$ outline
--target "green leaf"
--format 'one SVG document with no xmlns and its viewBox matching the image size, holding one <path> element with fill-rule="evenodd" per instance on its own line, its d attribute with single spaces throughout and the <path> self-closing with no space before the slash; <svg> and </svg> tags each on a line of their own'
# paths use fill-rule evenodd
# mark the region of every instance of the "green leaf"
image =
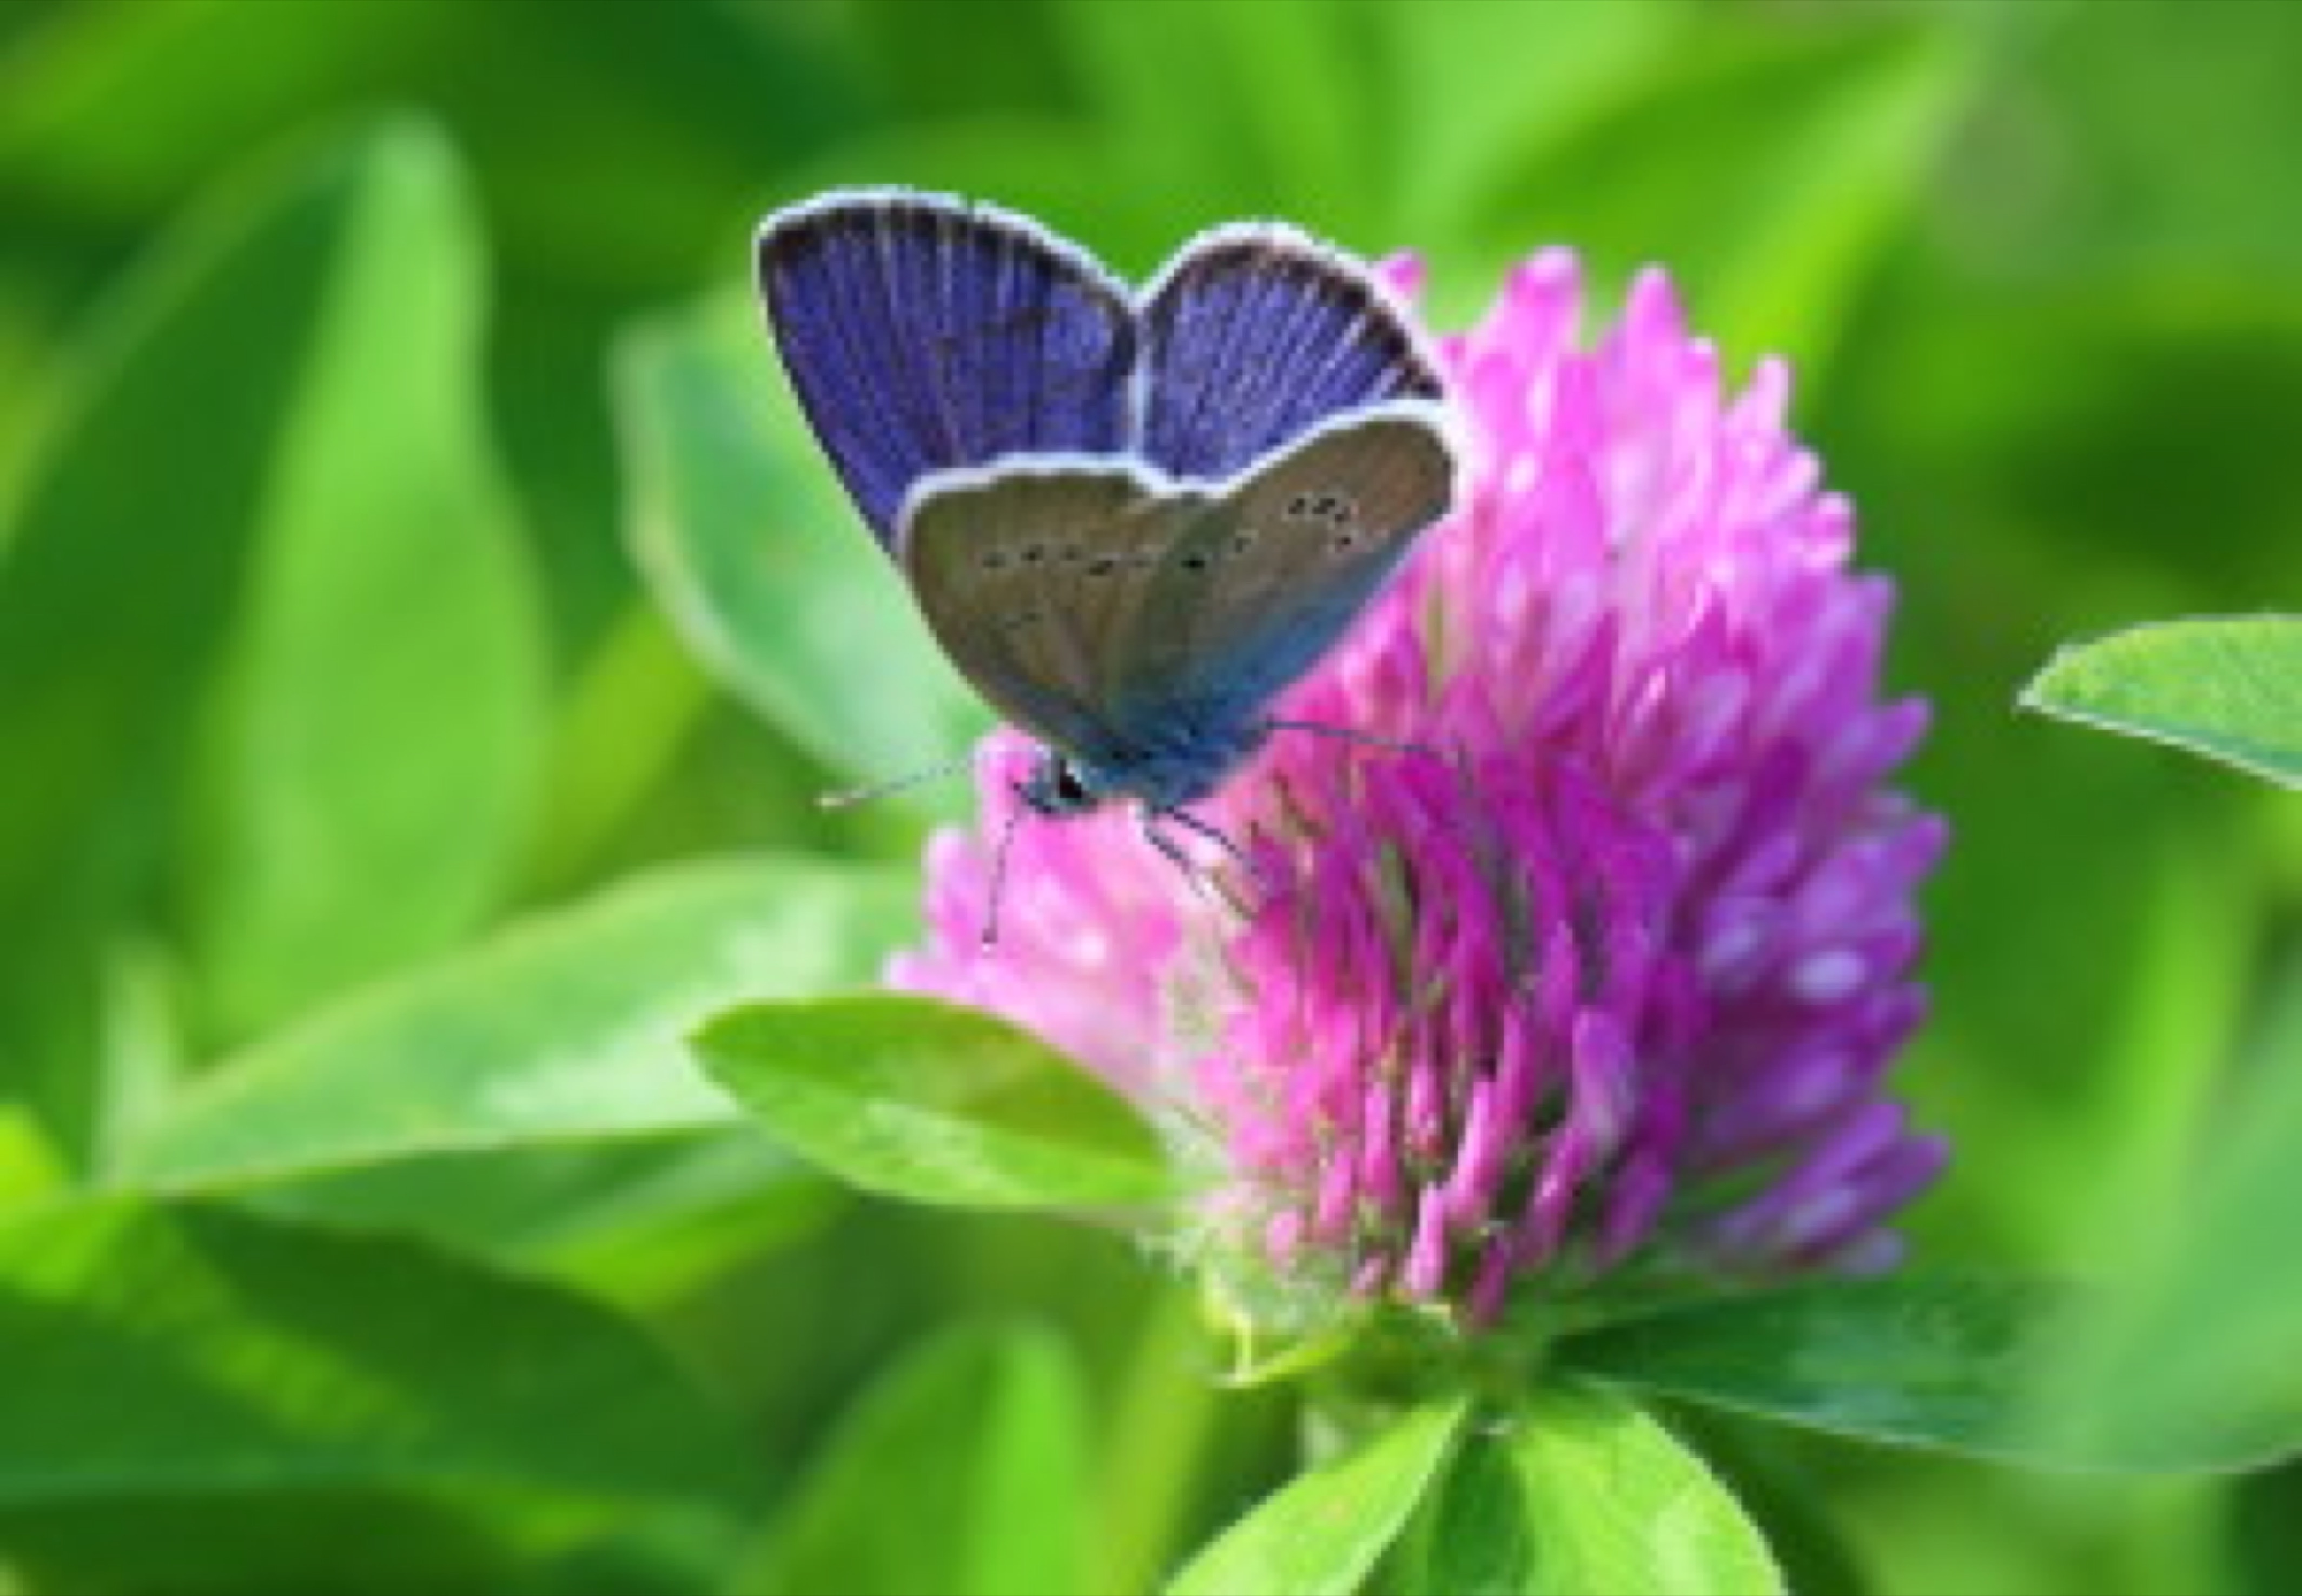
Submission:
<svg viewBox="0 0 2302 1596">
<path fill-rule="evenodd" d="M 854 0 L 844 13 L 855 50 L 866 59 L 885 104 L 903 106 L 904 122 L 939 129 L 972 114 L 1021 115 L 1069 110 L 1075 96 L 1047 13 L 1056 0 L 952 0 L 927 28 L 911 0 Z"/>
<path fill-rule="evenodd" d="M 753 304 L 724 300 L 638 332 L 619 350 L 615 398 L 633 494 L 629 519 L 634 555 L 654 593 L 691 647 L 738 694 L 829 767 L 870 778 L 899 774 L 963 752 L 990 718 L 934 646 L 897 574 L 851 508 L 784 382 Z M 954 782 L 922 800 L 964 802 L 965 784 Z"/>
<path fill-rule="evenodd" d="M 2022 706 L 2053 716 L 2172 744 L 2289 786 L 2302 785 L 2302 619 L 2266 616 L 2182 619 L 2142 626 L 2091 643 L 2064 647 L 2026 687 Z"/>
<path fill-rule="evenodd" d="M 314 1000 L 453 943 L 492 906 L 519 852 L 541 742 L 542 639 L 509 497 L 489 447 L 483 387 L 484 266 L 473 198 L 446 146 L 419 124 L 394 124 L 344 157 L 334 175 L 341 228 L 312 323 L 265 335 L 298 339 L 300 370 L 272 423 L 262 495 L 252 507 L 254 545 L 200 752 L 194 845 L 183 863 L 194 963 L 211 1032 L 246 1036 Z"/>
<path fill-rule="evenodd" d="M 1293 219 L 1367 248 L 1382 248 L 1391 241 L 1367 237 L 1373 200 L 1384 176 L 1386 122 L 1371 105 L 1381 88 L 1364 8 L 1326 0 L 1261 0 L 1253 5 L 1206 5 L 1186 29 L 1163 25 L 1168 19 L 1141 7 L 1073 4 L 1068 21 L 1105 70 L 1099 84 L 1130 121 L 1116 147 L 1168 163 L 1174 192 L 1206 206 L 1236 183 L 1241 208 L 1250 214 L 1282 205 Z M 1198 114 L 1182 119 L 1172 114 L 1172 88 L 1180 71 L 1205 87 Z M 1189 151 L 1190 168 L 1175 159 Z"/>
<path fill-rule="evenodd" d="M 122 923 L 164 901 L 193 936 L 211 1029 L 240 1027 L 452 938 L 487 903 L 520 819 L 537 683 L 537 640 L 508 518 L 480 434 L 474 231 L 452 165 L 427 133 L 398 125 L 230 189 L 170 231 L 77 340 L 70 394 L 31 459 L 0 540 L 0 719 L 9 727 L 11 766 L 41 774 L 0 789 L 0 924 L 25 954 L 0 971 L 0 1039 L 77 1159 L 89 1139 L 100 958 Z"/>
<path fill-rule="evenodd" d="M 66 398 L 35 451 L 0 533 L 0 723 L 9 727 L 11 768 L 39 772 L 39 780 L 0 783 L 0 919 L 13 953 L 0 967 L 0 1051 L 12 1058 L 12 1088 L 31 1095 L 75 1161 L 93 1138 L 99 948 L 138 896 L 150 890 L 178 822 L 176 801 L 203 688 L 224 647 L 240 574 L 253 558 L 253 506 L 261 500 L 276 430 L 295 399 L 306 332 L 319 322 L 351 200 L 340 164 L 205 209 L 171 235 L 76 340 Z"/>
<path fill-rule="evenodd" d="M 1441 13 L 1414 5 L 1379 5 L 1371 18 L 1399 105 L 1411 109 L 1393 132 L 1399 147 L 1396 201 L 1402 230 L 1397 242 L 1431 248 L 1433 239 L 1455 238 L 1464 205 L 1515 163 L 1524 164 L 1551 142 L 1620 102 L 1684 35 L 1690 8 L 1677 0 L 1546 0 L 1541 7 L 1460 6 Z M 1433 257 L 1432 268 L 1452 276 L 1453 264 Z"/>
<path fill-rule="evenodd" d="M 563 1499 L 527 1500 L 502 1492 L 380 1488 L 298 1488 L 290 1490 L 218 1491 L 194 1487 L 162 1494 L 121 1492 L 13 1506 L 0 1501 L 0 1546 L 5 1546 L 10 1592 L 173 1592 L 181 1596 L 276 1596 L 324 1591 L 331 1596 L 407 1596 L 410 1592 L 520 1592 L 536 1561 L 566 1538 L 572 1514 Z M 611 1505 L 584 1516 L 596 1519 L 616 1514 Z M 541 1533 L 519 1522 L 524 1516 L 549 1526 Z M 344 1557 L 348 1545 L 360 1548 L 356 1563 Z"/>
<path fill-rule="evenodd" d="M 1288 205 L 1294 220 L 1332 232 L 1362 209 L 1371 170 L 1346 172 L 1337 193 L 1281 189 L 1283 176 L 1333 159 L 1338 136 L 1348 142 L 1364 133 L 1335 111 L 1365 97 L 1365 74 L 1332 38 L 1339 8 L 1279 0 L 1269 21 L 1231 14 L 1231 8 L 1205 7 L 1186 29 L 1147 7 L 1061 0 L 1050 18 L 1067 60 L 1085 88 L 1093 115 L 1084 131 L 1096 161 L 1092 172 L 1105 191 L 1140 195 L 1143 206 L 1104 207 L 1112 214 L 1080 237 L 1122 272 L 1141 272 L 1189 228 Z M 1299 133 L 1256 104 L 1267 80 L 1274 109 L 1323 88 L 1330 101 Z M 1278 36 L 1294 48 L 1258 60 L 1245 52 L 1255 32 Z M 1192 115 L 1175 115 L 1174 85 L 1188 80 L 1202 88 Z M 1088 221 L 1065 206 L 1050 222 Z"/>
<path fill-rule="evenodd" d="M 0 1105 L 0 1214 L 30 1205 L 62 1194 L 67 1186 L 67 1171 L 36 1120 L 23 1109 Z"/>
<path fill-rule="evenodd" d="M 1197 1492 L 1206 1490 L 1217 1456 L 1213 1444 L 1220 1421 L 1237 1399 L 1217 1378 L 1217 1355 L 1206 1313 L 1194 1292 L 1166 1289 L 1155 1293 L 1123 1361 L 1104 1384 L 1105 1410 L 1096 1491 L 1096 1552 L 1088 1596 L 1133 1596 L 1152 1587 L 1156 1572 L 1169 1562 Z"/>
<path fill-rule="evenodd" d="M 518 1272 L 543 1274 L 626 1306 L 660 1302 L 740 1258 L 755 1262 L 779 1246 L 795 1243 L 841 1211 L 844 1194 L 811 1168 L 798 1164 L 740 1121 L 710 1130 L 433 1154 L 354 1167 L 251 1193 L 246 1205 L 270 1215 L 343 1228 L 385 1231 L 422 1239 Z"/>
<path fill-rule="evenodd" d="M 740 1502 L 752 1473 L 726 1422 L 700 1401 L 661 1354 L 626 1323 L 572 1294 L 493 1273 L 401 1240 L 304 1230 L 216 1208 L 115 1200 L 41 1213 L 0 1227 L 0 1365 L 10 1371 L 9 1423 L 0 1430 L 0 1502 L 24 1503 L 147 1492 L 393 1484 L 517 1485 L 578 1494 Z"/>
<path fill-rule="evenodd" d="M 43 201 L 28 219 L 89 217 L 113 228 L 130 228 L 248 147 L 287 130 L 340 116 L 345 105 L 421 102 L 467 133 L 483 161 L 491 223 L 528 281 L 659 295 L 693 281 L 701 251 L 727 248 L 728 218 L 755 196 L 762 170 L 807 151 L 855 113 L 851 53 L 813 16 L 728 13 L 711 6 L 642 17 L 611 6 L 567 13 L 540 27 L 451 4 L 360 6 L 336 16 L 221 0 L 120 0 L 88 10 L 67 6 L 29 13 L 0 66 L 0 184 Z"/>
<path fill-rule="evenodd" d="M 2252 1414 L 2229 1428 L 2070 1439 L 2036 1434 L 2029 1404 L 2041 1373 L 2071 1326 L 2100 1307 L 2096 1297 L 2037 1281 L 1905 1276 L 1804 1285 L 1665 1311 L 1567 1338 L 1556 1349 L 1560 1365 L 1665 1395 L 1867 1441 L 1995 1457 L 2032 1465 L 2077 1468 L 2150 1470 L 2233 1466 L 2276 1455 L 2297 1432 L 2293 1415 Z"/>
<path fill-rule="evenodd" d="M 867 1189 L 916 1202 L 975 1207 L 1092 1207 L 1153 1203 L 1169 1193 L 1172 1180 L 1155 1135 L 1143 1117 L 1079 1065 L 1000 1018 L 925 998 L 878 995 L 746 1006 L 716 1017 L 694 1040 L 708 1071 L 792 1150 Z"/>
<path fill-rule="evenodd" d="M 1512 259 L 1542 239 L 1568 239 L 1617 273 L 1651 260 L 1667 261 L 1690 294 L 1694 321 L 1735 358 L 1777 349 L 1812 365 L 1827 354 L 1851 300 L 1918 192 L 1964 99 L 1971 64 L 1947 33 L 1901 24 L 1748 33 L 1715 31 L 1664 53 L 1669 67 L 1643 80 L 1568 136 L 1542 141 L 1497 180 L 1475 209 L 1473 234 L 1494 256 Z"/>
<path fill-rule="evenodd" d="M 292 13 L 264 19 L 261 55 L 251 50 L 248 13 L 232 0 L 136 0 L 91 10 L 57 9 L 25 18 L 26 32 L 0 61 L 0 182 L 20 190 L 69 197 L 69 211 L 115 223 L 132 222 L 175 204 L 183 193 L 268 136 L 307 121 L 351 83 L 373 83 L 377 64 L 437 43 L 440 17 L 423 7 L 393 7 L 343 16 L 334 27 Z M 183 61 L 202 58 L 230 63 L 213 71 L 185 73 Z"/>
<path fill-rule="evenodd" d="M 2036 1407 L 2048 1442 L 2076 1452 L 2120 1454 L 2165 1448 L 2171 1440 L 2236 1435 L 2250 1444 L 2253 1460 L 2302 1453 L 2302 1386 L 2294 1349 L 2302 1344 L 2302 1278 L 2281 1264 L 2302 1201 L 2302 981 L 2289 975 L 2229 1100 L 2198 1139 L 2201 1150 L 2175 1191 L 2147 1213 L 2112 1208 L 2126 1222 L 2098 1243 L 2121 1259 L 2119 1277 L 2092 1312 L 2075 1321 L 2043 1367 Z"/>
<path fill-rule="evenodd" d="M 1462 1424 L 1466 1405 L 1460 1399 L 1435 1402 L 1408 1411 L 1340 1456 L 1297 1478 L 1252 1509 L 1194 1558 L 1164 1590 L 1172 1596 L 1349 1596 L 1396 1537 L 1442 1465 Z"/>
<path fill-rule="evenodd" d="M 930 1591 L 957 1596 L 1042 1596 L 1080 1589 L 1086 1542 L 1087 1406 L 1083 1376 L 1064 1344 L 1042 1331 L 1015 1327 L 951 1331 L 907 1357 L 859 1399 L 794 1491 L 784 1514 L 739 1586 L 744 1596 L 810 1596 L 834 1590 L 857 1596 L 913 1596 Z"/>
<path fill-rule="evenodd" d="M 360 995 L 202 1077 L 129 1160 L 128 1179 L 179 1189 L 271 1180 L 421 1154 L 682 1129 L 727 1121 L 730 1106 L 689 1068 L 681 1041 L 701 1017 L 744 996 L 863 981 L 912 924 L 911 890 L 899 876 L 789 859 L 764 859 L 672 867 L 507 930 L 467 953 Z"/>
<path fill-rule="evenodd" d="M 1594 1592 L 1634 1592 L 1659 1596 L 1757 1596 L 1785 1588 L 1763 1539 L 1722 1483 L 1667 1430 L 1617 1394 L 1569 1385 L 1540 1392 L 1502 1424 L 1467 1436 L 1416 1537 L 1415 1592 L 1431 1596 L 1586 1596 Z"/>
</svg>

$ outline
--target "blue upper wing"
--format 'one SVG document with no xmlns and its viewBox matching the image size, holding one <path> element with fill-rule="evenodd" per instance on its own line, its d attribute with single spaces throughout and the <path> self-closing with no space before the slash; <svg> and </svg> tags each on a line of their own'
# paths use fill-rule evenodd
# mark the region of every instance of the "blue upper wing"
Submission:
<svg viewBox="0 0 2302 1596">
<path fill-rule="evenodd" d="M 889 544 L 907 494 L 922 475 L 1020 453 L 1111 454 L 1127 448 L 1131 430 L 1129 391 L 1138 352 L 1130 295 L 1087 255 L 1012 213 L 939 197 L 894 189 L 844 191 L 777 213 L 760 229 L 756 263 L 769 326 L 806 416 L 882 546 Z"/>
<path fill-rule="evenodd" d="M 1291 229 L 1271 223 L 1214 229 L 1177 253 L 1148 290 L 1141 307 L 1146 377 L 1138 448 L 1147 460 L 1180 480 L 1210 481 L 1229 477 L 1328 418 L 1391 399 L 1436 399 L 1441 384 L 1408 327 L 1364 268 Z"/>
</svg>

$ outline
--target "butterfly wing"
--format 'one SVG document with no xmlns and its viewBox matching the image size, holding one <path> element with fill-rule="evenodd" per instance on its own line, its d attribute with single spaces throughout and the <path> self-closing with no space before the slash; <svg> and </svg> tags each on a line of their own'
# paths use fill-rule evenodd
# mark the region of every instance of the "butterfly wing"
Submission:
<svg viewBox="0 0 2302 1596">
<path fill-rule="evenodd" d="M 845 485 L 883 546 L 889 545 L 906 496 L 925 475 L 1022 452 L 1110 453 L 1124 447 L 1130 430 L 1129 389 L 1138 353 L 1130 294 L 1088 256 L 1018 215 L 940 197 L 891 189 L 846 190 L 777 213 L 763 225 L 757 244 L 757 273 L 769 323 L 803 411 Z"/>
<path fill-rule="evenodd" d="M 1202 517 L 1207 500 L 1125 464 L 1025 458 L 991 471 L 951 473 L 923 483 L 900 526 L 895 548 L 923 614 L 946 653 L 990 702 L 1007 718 L 1068 752 L 1102 761 L 1122 752 L 1127 727 L 1112 713 L 1110 641 L 1137 628 L 1137 613 L 1167 551 Z"/>
<path fill-rule="evenodd" d="M 945 651 L 1001 713 L 1069 752 L 1119 763 L 1150 742 L 1239 728 L 1332 648 L 1428 526 L 1447 512 L 1453 487 L 1452 458 L 1434 407 L 1404 401 L 1329 422 L 1217 497 L 1123 464 L 1029 459 L 924 483 L 900 531 L 897 549 L 923 612 Z"/>
<path fill-rule="evenodd" d="M 1410 328 L 1363 267 L 1289 227 L 1259 223 L 1214 229 L 1178 252 L 1147 291 L 1141 309 L 1147 390 L 1138 443 L 1145 458 L 1177 478 L 1207 481 L 1228 477 L 1330 416 L 1396 399 L 1437 399 L 1441 385 Z"/>
<path fill-rule="evenodd" d="M 1453 458 L 1434 407 L 1401 401 L 1332 421 L 1273 458 L 1194 515 L 1187 533 L 1173 540 L 1116 643 L 1096 695 L 1107 717 L 1124 724 L 1154 724 L 1168 718 L 1224 728 L 1248 722 L 1332 648 L 1427 528 L 1447 513 L 1453 491 Z"/>
</svg>

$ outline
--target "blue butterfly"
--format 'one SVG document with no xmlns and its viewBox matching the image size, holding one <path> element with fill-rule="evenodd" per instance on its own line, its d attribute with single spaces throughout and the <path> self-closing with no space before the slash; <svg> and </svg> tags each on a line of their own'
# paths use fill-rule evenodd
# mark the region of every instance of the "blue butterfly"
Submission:
<svg viewBox="0 0 2302 1596">
<path fill-rule="evenodd" d="M 1290 228 L 1269 223 L 1221 226 L 1188 241 L 1139 293 L 1030 220 L 993 206 L 904 189 L 840 190 L 771 214 L 758 235 L 757 266 L 769 325 L 804 414 L 871 531 L 899 567 L 939 644 L 990 704 L 1044 745 L 1016 793 L 1028 810 L 1052 818 L 1131 798 L 1154 844 L 1180 860 L 1159 820 L 1216 835 L 1188 812 L 1277 728 L 1268 706 L 1331 649 L 1452 499 L 1454 474 L 1435 371 L 1412 332 L 1362 265 Z"/>
</svg>

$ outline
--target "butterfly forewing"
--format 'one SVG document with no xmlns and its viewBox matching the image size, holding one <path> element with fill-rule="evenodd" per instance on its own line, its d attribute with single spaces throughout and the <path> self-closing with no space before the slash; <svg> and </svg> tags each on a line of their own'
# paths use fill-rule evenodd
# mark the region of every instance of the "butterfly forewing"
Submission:
<svg viewBox="0 0 2302 1596">
<path fill-rule="evenodd" d="M 904 500 L 921 477 L 945 468 L 979 465 L 1020 451 L 1117 452 L 1130 442 L 1130 385 L 1138 356 L 1134 316 L 1127 291 L 1086 256 L 1020 217 L 935 197 L 891 190 L 847 195 L 779 213 L 761 230 L 756 259 L 769 323 L 805 415 L 864 517 L 884 545 L 891 540 Z"/>
<path fill-rule="evenodd" d="M 1399 565 L 1421 533 L 1447 512 L 1452 493 L 1452 458 L 1442 433 L 1428 407 L 1400 403 L 1331 424 L 1277 457 L 1200 512 L 1154 577 L 1115 648 L 1097 694 L 1106 715 L 1125 725 L 1176 714 L 1221 725 L 1254 715 L 1329 651 Z"/>
<path fill-rule="evenodd" d="M 1217 229 L 1179 252 L 1150 290 L 1142 309 L 1146 384 L 1138 445 L 1148 461 L 1180 479 L 1226 478 L 1328 417 L 1390 399 L 1436 398 L 1440 382 L 1410 332 L 1365 270 L 1290 229 L 1271 224 Z"/>
</svg>

